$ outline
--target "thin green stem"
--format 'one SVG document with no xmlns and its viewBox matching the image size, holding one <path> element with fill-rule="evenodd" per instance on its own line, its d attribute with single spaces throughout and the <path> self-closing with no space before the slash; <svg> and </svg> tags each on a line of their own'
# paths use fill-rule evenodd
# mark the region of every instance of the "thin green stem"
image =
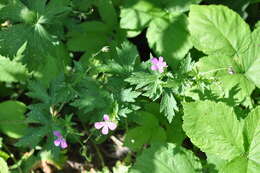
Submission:
<svg viewBox="0 0 260 173">
<path fill-rule="evenodd" d="M 17 167 L 19 171 L 19 173 L 23 173 L 22 170 L 18 164 L 18 162 L 12 153 L 7 146 L 3 143 L 3 145 L 2 143 L 3 147 L 9 154 L 14 163 L 18 165 L 18 167 Z"/>
</svg>

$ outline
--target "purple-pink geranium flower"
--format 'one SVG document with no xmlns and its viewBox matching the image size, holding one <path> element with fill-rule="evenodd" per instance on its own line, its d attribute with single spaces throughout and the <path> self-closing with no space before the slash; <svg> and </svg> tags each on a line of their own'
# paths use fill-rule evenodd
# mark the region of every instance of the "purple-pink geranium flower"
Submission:
<svg viewBox="0 0 260 173">
<path fill-rule="evenodd" d="M 106 114 L 104 114 L 103 119 L 105 121 L 98 122 L 97 121 L 94 125 L 96 129 L 100 129 L 102 128 L 101 132 L 105 135 L 109 133 L 109 130 L 113 130 L 112 131 L 116 129 L 117 126 L 116 123 L 115 123 L 111 121 L 110 120 L 108 115 Z"/>
<path fill-rule="evenodd" d="M 151 61 L 152 63 L 151 70 L 155 71 L 159 71 L 161 73 L 165 70 L 163 69 L 167 67 L 167 65 L 165 61 L 164 63 L 163 57 L 159 57 L 159 59 L 155 58 L 152 58 Z"/>
<path fill-rule="evenodd" d="M 64 148 L 68 148 L 66 147 L 68 146 L 66 141 L 63 137 L 59 131 L 53 131 L 53 133 L 57 138 L 54 142 L 55 146 L 59 146 L 64 149 Z"/>
</svg>

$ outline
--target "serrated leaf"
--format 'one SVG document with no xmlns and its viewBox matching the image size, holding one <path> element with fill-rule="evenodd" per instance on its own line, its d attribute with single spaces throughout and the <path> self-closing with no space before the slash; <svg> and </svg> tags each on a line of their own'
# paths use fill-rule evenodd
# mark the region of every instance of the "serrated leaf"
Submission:
<svg viewBox="0 0 260 173">
<path fill-rule="evenodd" d="M 27 127 L 27 123 L 26 125 L 24 114 L 26 110 L 26 104 L 25 106 L 22 102 L 14 101 L 6 101 L 0 103 L 0 130 L 5 134 L 13 138 L 18 138 L 22 137 L 25 133 Z"/>
<path fill-rule="evenodd" d="M 106 65 L 102 65 L 100 68 L 101 71 L 106 72 L 125 75 L 129 75 L 134 69 L 136 62 L 137 57 L 139 56 L 136 46 L 135 46 L 129 42 L 125 41 L 119 46 L 121 47 L 116 47 L 117 56 L 113 57 L 114 58 L 107 61 Z"/>
<path fill-rule="evenodd" d="M 210 56 L 204 57 L 200 59 L 198 63 L 196 65 L 200 71 L 201 75 L 209 77 L 215 76 L 214 77 L 219 80 L 219 87 L 213 90 L 218 93 L 220 94 L 218 95 L 224 94 L 228 96 L 231 89 L 237 86 L 239 90 L 235 97 L 238 101 L 239 102 L 243 101 L 246 97 L 250 97 L 251 94 L 255 88 L 254 83 L 250 80 L 242 73 L 240 71 L 241 69 L 233 59 L 227 56 L 216 55 L 212 55 Z"/>
<path fill-rule="evenodd" d="M 26 80 L 29 76 L 28 70 L 25 66 L 20 63 L 5 57 L 0 56 L 0 72 L 1 76 L 0 77 L 0 81 L 5 82 L 21 82 Z"/>
<path fill-rule="evenodd" d="M 97 4 L 98 10 L 101 17 L 103 21 L 107 24 L 112 28 L 115 28 L 117 25 L 117 15 L 112 3 L 111 0 L 105 0 L 107 1 L 99 0 L 97 2 Z"/>
<path fill-rule="evenodd" d="M 28 85 L 29 90 L 31 90 L 26 94 L 32 98 L 39 100 L 45 103 L 49 103 L 51 98 L 49 96 L 47 92 L 47 89 L 39 82 L 34 81 L 30 81 Z"/>
<path fill-rule="evenodd" d="M 203 151 L 210 154 L 214 154 L 223 159 L 227 160 L 231 160 L 236 157 L 240 155 L 244 152 L 243 140 L 242 131 L 242 125 L 237 119 L 233 109 L 229 107 L 223 103 L 217 103 L 209 101 L 199 101 L 195 102 L 184 104 L 184 114 L 183 119 L 184 121 L 183 128 L 187 135 L 195 145 L 199 147 Z"/>
<path fill-rule="evenodd" d="M 260 82 L 259 78 L 260 72 L 260 34 L 260 28 L 258 28 L 254 30 L 251 37 L 252 38 L 252 42 L 247 52 L 244 53 L 246 54 L 241 55 L 241 59 L 245 72 L 245 76 L 249 79 L 259 88 L 260 88 Z"/>
<path fill-rule="evenodd" d="M 259 106 L 252 111 L 249 114 L 246 118 L 245 121 L 244 132 L 245 130 L 245 141 L 248 152 L 248 154 L 247 158 L 249 163 L 248 164 L 248 168 L 254 169 L 255 170 L 251 172 L 256 172 L 260 170 L 260 142 L 259 144 L 260 138 L 260 108 Z"/>
<path fill-rule="evenodd" d="M 155 145 L 150 148 L 146 149 L 138 158 L 137 156 L 137 160 L 134 166 L 130 169 L 130 173 L 159 173 L 157 172 L 164 173 L 197 173 L 201 172 L 202 167 L 198 159 L 192 152 L 185 149 L 181 147 L 178 147 L 173 144 L 169 144 L 165 145 Z"/>
<path fill-rule="evenodd" d="M 48 126 L 42 126 L 44 127 L 33 128 L 27 129 L 27 131 L 23 138 L 20 139 L 15 145 L 15 146 L 20 147 L 28 147 L 33 148 L 38 145 L 38 144 L 42 139 L 49 131 L 50 130 Z"/>
<path fill-rule="evenodd" d="M 249 27 L 240 16 L 231 10 L 224 6 L 218 5 L 201 6 L 199 5 L 192 5 L 190 10 L 189 17 L 189 28 L 194 46 L 201 51 L 207 54 L 220 54 L 225 55 L 232 56 L 236 54 L 244 52 L 248 48 L 250 41 L 250 29 Z"/>
<path fill-rule="evenodd" d="M 148 84 L 153 83 L 157 80 L 158 77 L 155 75 L 147 73 L 141 72 L 135 72 L 137 73 L 133 73 L 133 75 L 126 79 L 125 80 L 125 81 L 130 83 L 132 85 L 137 85 L 136 88 L 137 89 L 141 88 L 148 85 Z"/>
<path fill-rule="evenodd" d="M 91 111 L 97 108 L 97 109 L 101 109 L 111 104 L 110 95 L 111 94 L 104 89 L 99 87 L 99 86 L 94 80 L 90 79 L 86 79 L 81 82 L 77 90 L 79 97 L 79 98 L 74 100 L 71 104 L 71 105 L 83 110 L 84 113 L 90 112 Z"/>
<path fill-rule="evenodd" d="M 132 88 L 127 88 L 129 89 L 125 89 L 121 91 L 121 101 L 124 102 L 135 102 L 135 100 L 141 93 L 136 91 L 132 91 Z"/>
<path fill-rule="evenodd" d="M 192 47 L 192 42 L 191 44 L 190 38 L 187 27 L 187 17 L 183 14 L 179 15 L 173 15 L 168 17 L 161 18 L 157 18 L 153 19 L 149 25 L 147 32 L 147 36 L 148 42 L 150 47 L 155 50 L 158 54 L 163 56 L 166 59 L 167 63 L 173 67 L 180 62 L 178 61 L 183 58 Z"/>
<path fill-rule="evenodd" d="M 175 111 L 179 111 L 176 100 L 175 99 L 173 93 L 169 90 L 165 90 L 162 95 L 162 97 L 160 105 L 160 112 L 164 112 L 164 114 L 167 118 L 169 122 L 170 123 L 171 123 L 173 118 L 175 115 Z"/>
</svg>

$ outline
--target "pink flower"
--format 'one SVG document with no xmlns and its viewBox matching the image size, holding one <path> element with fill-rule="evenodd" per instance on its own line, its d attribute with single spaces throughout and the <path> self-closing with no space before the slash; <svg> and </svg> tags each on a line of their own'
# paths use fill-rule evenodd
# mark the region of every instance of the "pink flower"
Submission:
<svg viewBox="0 0 260 173">
<path fill-rule="evenodd" d="M 98 122 L 97 121 L 94 125 L 96 129 L 101 129 L 102 127 L 102 132 L 101 130 L 102 134 L 104 134 L 105 135 L 109 133 L 109 130 L 113 130 L 112 131 L 116 129 L 117 126 L 116 123 L 113 122 L 109 120 L 109 116 L 106 114 L 104 114 L 103 119 L 105 121 Z"/>
<path fill-rule="evenodd" d="M 59 131 L 53 131 L 53 133 L 57 138 L 54 142 L 55 146 L 59 146 L 64 149 L 64 148 L 68 148 L 66 147 L 68 146 L 66 141 L 63 137 Z"/>
<path fill-rule="evenodd" d="M 163 61 L 163 57 L 159 57 L 159 59 L 155 58 L 152 58 L 151 61 L 152 63 L 151 70 L 156 71 L 157 70 L 161 73 L 165 70 L 163 69 L 167 67 L 167 66 L 166 62 Z"/>
</svg>

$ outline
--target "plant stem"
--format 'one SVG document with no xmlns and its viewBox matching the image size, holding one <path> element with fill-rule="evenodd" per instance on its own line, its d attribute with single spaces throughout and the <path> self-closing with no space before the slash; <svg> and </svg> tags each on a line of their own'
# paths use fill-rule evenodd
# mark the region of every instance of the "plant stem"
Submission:
<svg viewBox="0 0 260 173">
<path fill-rule="evenodd" d="M 17 167 L 19 171 L 19 173 L 23 173 L 21 167 L 20 169 L 20 164 L 19 166 L 18 162 L 12 153 L 7 146 L 8 145 L 5 145 L 4 143 L 2 144 L 4 149 L 8 152 L 11 158 L 16 165 L 18 165 L 18 167 Z"/>
</svg>

